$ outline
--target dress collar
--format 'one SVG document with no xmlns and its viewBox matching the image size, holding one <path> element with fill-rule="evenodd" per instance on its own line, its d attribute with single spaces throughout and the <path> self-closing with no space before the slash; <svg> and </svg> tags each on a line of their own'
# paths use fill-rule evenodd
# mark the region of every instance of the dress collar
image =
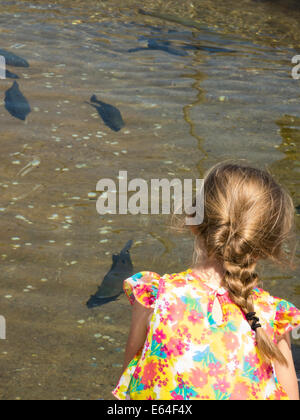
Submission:
<svg viewBox="0 0 300 420">
<path fill-rule="evenodd" d="M 191 277 L 198 280 L 203 284 L 209 289 L 210 289 L 210 293 L 208 294 L 220 295 L 224 295 L 228 293 L 228 292 L 225 288 L 216 286 L 216 285 L 211 284 L 206 280 L 201 277 L 197 274 L 195 273 L 193 269 L 187 269 L 188 279 L 191 279 Z"/>
</svg>

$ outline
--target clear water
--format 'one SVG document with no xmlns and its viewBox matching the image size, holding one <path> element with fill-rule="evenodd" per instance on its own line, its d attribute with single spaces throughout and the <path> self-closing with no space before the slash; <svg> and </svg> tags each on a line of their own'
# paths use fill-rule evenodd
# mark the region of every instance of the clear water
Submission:
<svg viewBox="0 0 300 420">
<path fill-rule="evenodd" d="M 244 159 L 270 169 L 289 190 L 299 206 L 300 84 L 291 78 L 291 57 L 296 54 L 299 37 L 294 25 L 298 10 L 243 0 L 239 3 L 215 1 L 122 2 L 122 7 L 115 1 L 80 1 L 0 1 L 0 21 L 1 47 L 28 59 L 31 68 L 9 68 L 20 76 L 20 88 L 31 104 L 32 111 L 25 124 L 7 114 L 2 101 L 0 106 L 1 138 L 0 189 L 1 193 L 0 290 L 0 312 L 7 320 L 7 341 L 0 341 L 0 399 L 113 399 L 111 392 L 119 377 L 130 320 L 130 308 L 126 297 L 90 311 L 84 305 L 110 267 L 112 254 L 119 251 L 130 238 L 134 240 L 132 255 L 135 271 L 150 270 L 161 274 L 183 270 L 191 264 L 192 242 L 191 237 L 179 236 L 169 230 L 167 216 L 98 216 L 94 201 L 90 196 L 100 178 L 117 178 L 119 170 L 128 170 L 130 178 L 186 178 L 201 177 L 204 171 L 214 163 L 227 158 Z M 299 273 L 267 266 L 261 271 L 265 288 L 275 295 L 284 297 L 300 307 Z M 127 126 L 116 134 L 103 124 L 95 110 L 86 103 L 93 94 L 120 109 Z M 137 12 L 140 5 L 145 8 L 192 19 L 203 27 L 198 29 L 161 19 L 143 16 Z M 127 51 L 146 47 L 148 38 L 166 43 L 187 55 L 177 55 L 155 50 Z M 201 45 L 235 51 L 214 53 L 196 48 Z M 1 101 L 13 80 L 1 80 Z M 299 233 L 299 215 L 296 222 Z"/>
</svg>

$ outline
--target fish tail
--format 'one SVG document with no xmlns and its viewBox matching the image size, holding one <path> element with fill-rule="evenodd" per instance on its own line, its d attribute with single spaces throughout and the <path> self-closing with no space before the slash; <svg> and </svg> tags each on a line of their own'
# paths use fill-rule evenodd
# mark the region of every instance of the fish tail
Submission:
<svg viewBox="0 0 300 420">
<path fill-rule="evenodd" d="M 125 253 L 132 247 L 133 241 L 134 240 L 129 240 L 121 252 L 121 253 Z"/>
</svg>

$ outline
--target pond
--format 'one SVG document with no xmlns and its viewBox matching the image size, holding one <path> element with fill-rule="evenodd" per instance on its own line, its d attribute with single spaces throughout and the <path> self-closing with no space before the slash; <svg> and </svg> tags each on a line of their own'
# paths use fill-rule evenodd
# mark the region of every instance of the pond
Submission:
<svg viewBox="0 0 300 420">
<path fill-rule="evenodd" d="M 233 7 L 232 2 L 216 1 L 123 1 L 80 1 L 0 1 L 0 20 L 1 48 L 28 60 L 29 67 L 8 67 L 19 76 L 17 83 L 31 110 L 25 121 L 12 117 L 4 106 L 5 92 L 14 84 L 12 79 L 1 80 L 0 119 L 1 123 L 0 212 L 1 239 L 0 244 L 1 277 L 0 288 L 0 313 L 6 318 L 7 340 L 0 340 L 0 399 L 113 399 L 111 391 L 119 378 L 130 321 L 130 306 L 125 296 L 98 308 L 88 309 L 85 303 L 96 290 L 111 265 L 112 255 L 121 250 L 128 240 L 133 239 L 131 254 L 135 272 L 149 270 L 162 274 L 181 271 L 191 264 L 193 240 L 185 235 L 180 236 L 169 229 L 169 218 L 164 215 L 99 215 L 96 210 L 96 183 L 103 178 L 118 180 L 119 170 L 126 170 L 130 178 L 180 178 L 200 178 L 212 164 L 225 159 L 243 159 L 269 169 L 291 191 L 296 207 L 300 204 L 299 181 L 300 125 L 300 82 L 291 77 L 291 58 L 296 55 L 300 37 L 298 8 L 295 2 L 255 2 L 244 0 Z M 273 294 L 287 299 L 300 307 L 299 271 L 284 271 L 267 264 L 261 271 L 264 287 Z M 124 126 L 118 131 L 106 125 L 89 99 L 93 96 L 121 111 Z M 155 16 L 138 12 L 141 7 L 147 11 L 155 11 Z M 299 215 L 295 223 L 299 235 Z"/>
</svg>

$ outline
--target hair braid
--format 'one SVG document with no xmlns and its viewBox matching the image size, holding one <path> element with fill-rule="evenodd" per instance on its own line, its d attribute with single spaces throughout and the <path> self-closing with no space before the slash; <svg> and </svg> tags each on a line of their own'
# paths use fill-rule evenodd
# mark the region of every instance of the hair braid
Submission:
<svg viewBox="0 0 300 420">
<path fill-rule="evenodd" d="M 246 249 L 248 245 L 244 243 L 244 241 L 238 234 L 234 234 L 227 242 L 223 248 L 223 264 L 225 271 L 225 275 L 223 279 L 223 286 L 228 290 L 231 300 L 238 306 L 239 306 L 245 315 L 252 312 L 256 312 L 253 299 L 253 290 L 259 285 L 259 277 L 255 270 L 257 263 L 256 258 L 248 254 L 243 253 Z M 261 327 L 256 329 L 256 340 L 258 349 L 261 356 L 265 361 L 270 362 L 275 359 L 281 363 L 287 365 L 287 361 L 277 346 Z M 248 321 L 251 328 L 253 321 Z"/>
<path fill-rule="evenodd" d="M 292 264 L 291 255 L 287 253 L 283 246 L 288 240 L 293 238 L 294 214 L 293 200 L 287 191 L 277 183 L 267 171 L 235 163 L 221 163 L 216 165 L 207 172 L 204 182 L 204 206 L 205 210 L 203 223 L 190 227 L 195 237 L 195 253 L 196 259 L 217 259 L 224 269 L 223 287 L 228 290 L 232 301 L 241 308 L 245 315 L 255 311 L 253 291 L 259 284 L 259 277 L 255 270 L 259 259 L 269 259 L 275 262 Z M 288 363 L 276 345 L 261 326 L 255 329 L 257 348 L 262 358 L 269 362 L 276 360 L 284 365 Z M 254 320 L 249 318 L 249 324 L 252 328 Z"/>
</svg>

